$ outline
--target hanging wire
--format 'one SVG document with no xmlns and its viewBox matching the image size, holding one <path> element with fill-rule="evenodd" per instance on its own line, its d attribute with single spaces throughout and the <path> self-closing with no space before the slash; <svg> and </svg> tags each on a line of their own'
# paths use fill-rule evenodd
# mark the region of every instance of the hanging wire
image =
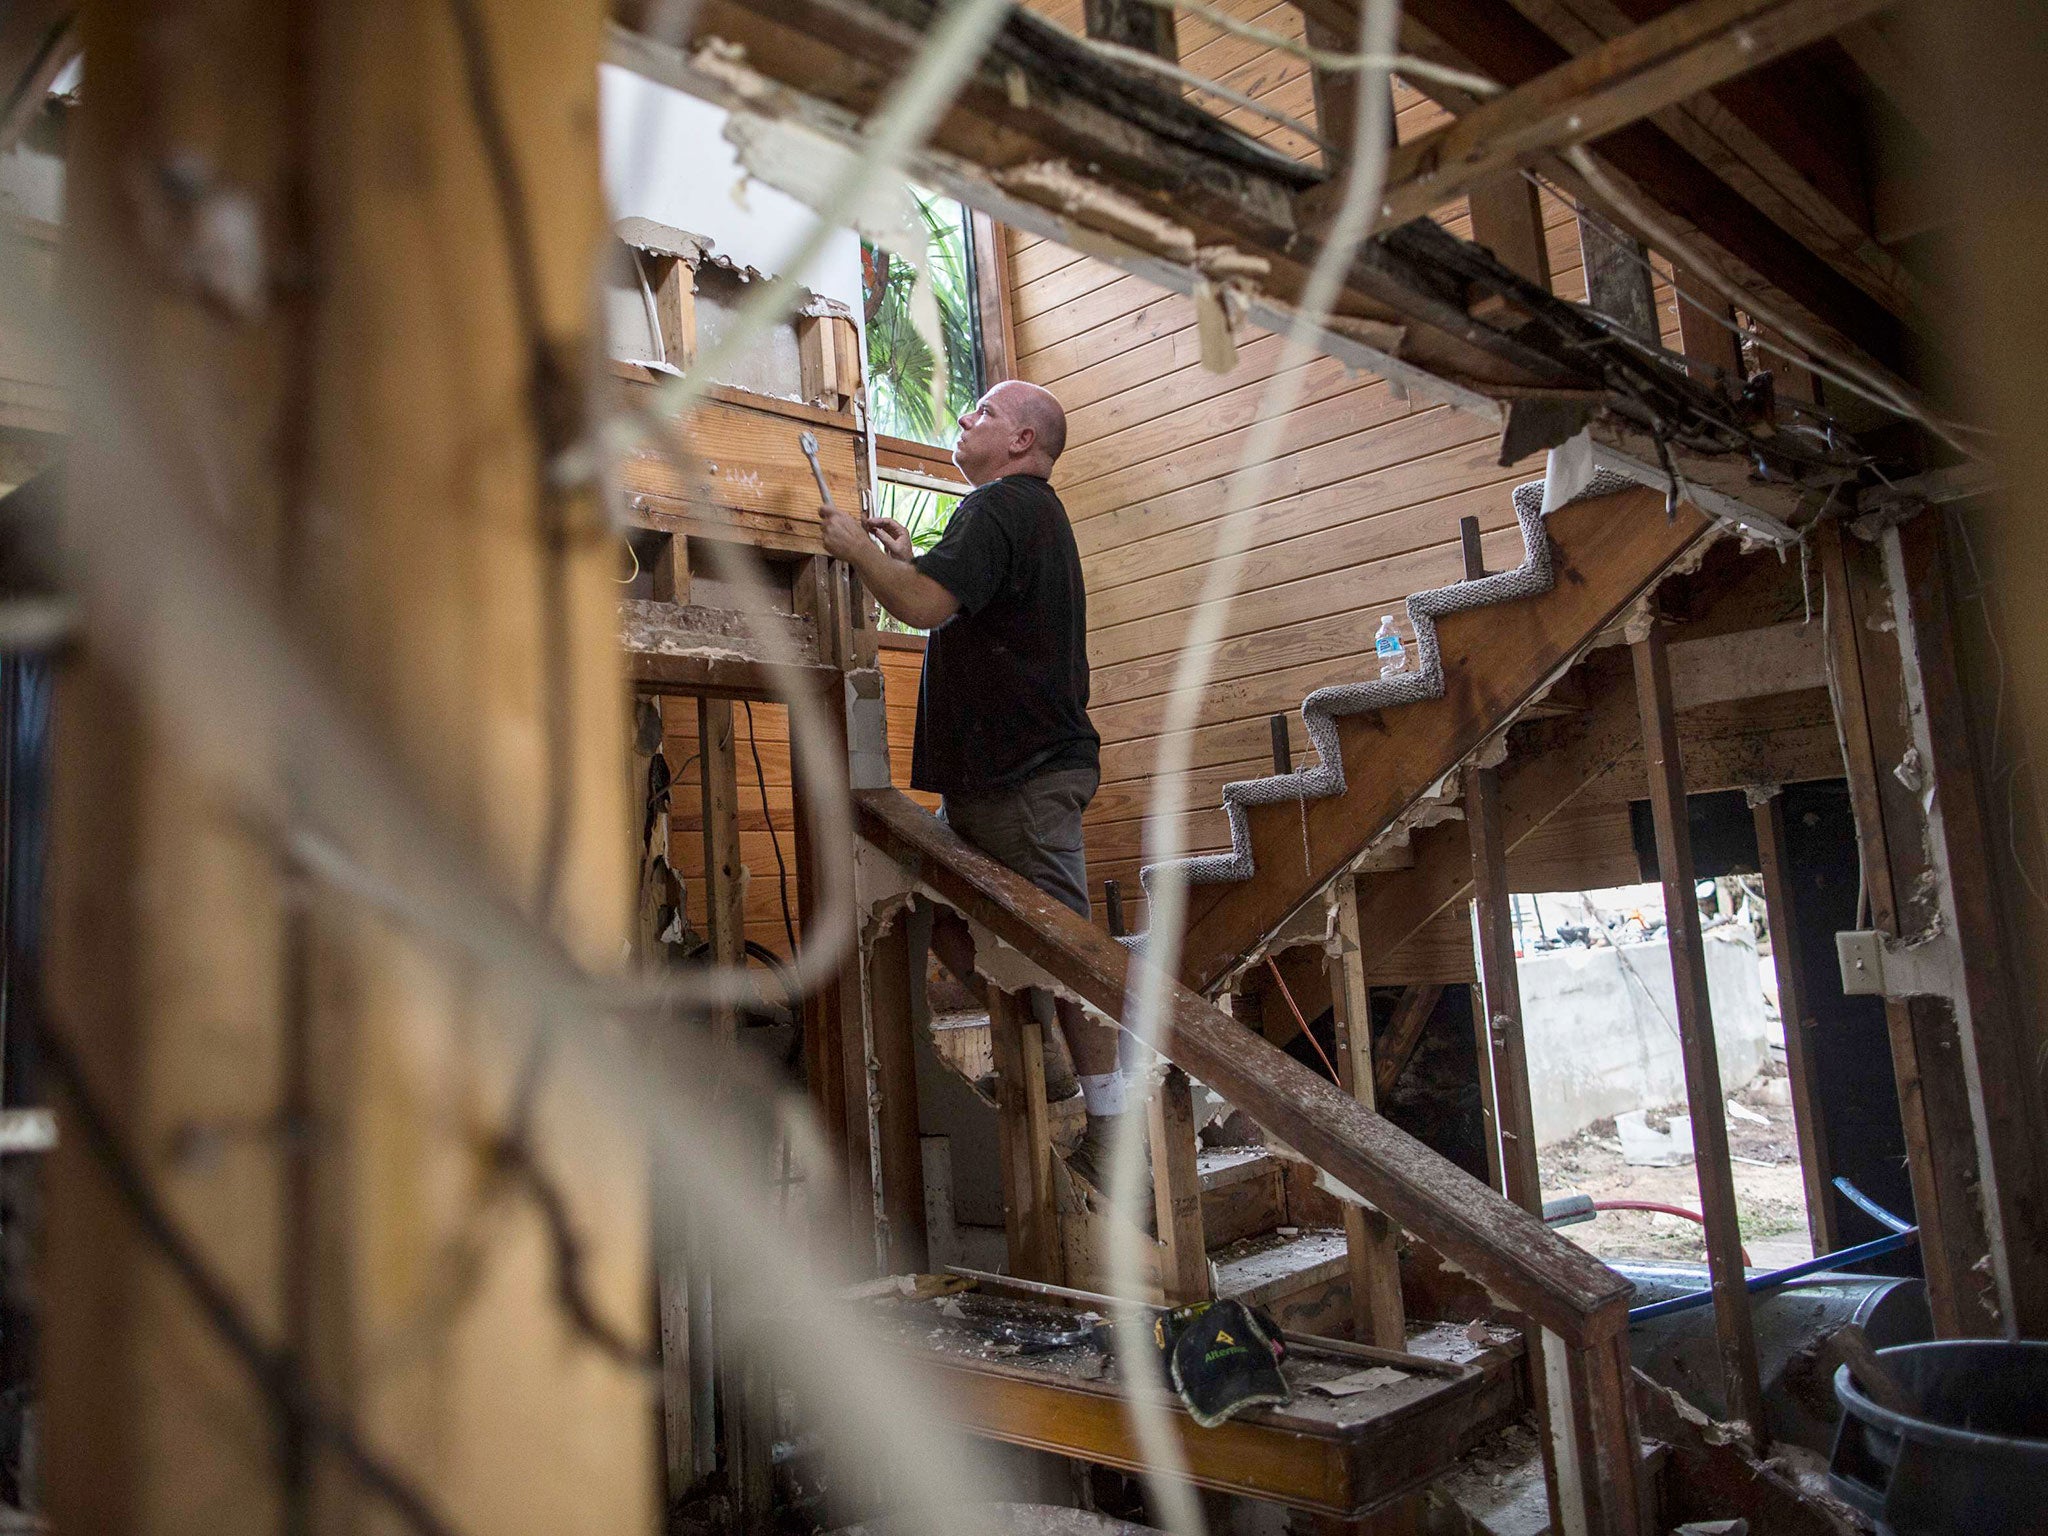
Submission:
<svg viewBox="0 0 2048 1536">
<path fill-rule="evenodd" d="M 1307 62 L 1321 70 L 1337 72 L 1385 71 L 1411 79 L 1429 79 L 1484 98 L 1501 93 L 1502 88 L 1486 76 L 1440 64 L 1417 56 L 1397 53 L 1341 52 L 1321 48 L 1243 20 L 1201 0 L 1143 0 L 1157 9 L 1191 15 L 1221 30 Z"/>
</svg>

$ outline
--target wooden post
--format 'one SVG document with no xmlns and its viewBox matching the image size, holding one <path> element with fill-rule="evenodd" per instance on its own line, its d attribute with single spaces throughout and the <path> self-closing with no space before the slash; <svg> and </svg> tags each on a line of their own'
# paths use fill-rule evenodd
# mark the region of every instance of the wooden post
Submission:
<svg viewBox="0 0 2048 1536">
<path fill-rule="evenodd" d="M 647 264 L 649 283 L 655 298 L 655 313 L 661 329 L 660 342 L 664 361 L 685 372 L 694 366 L 697 342 L 695 316 L 694 267 L 677 257 L 644 255 L 638 258 Z"/>
<path fill-rule="evenodd" d="M 844 1230 L 849 1219 L 854 1237 L 850 1250 L 867 1263 L 871 1249 L 866 1236 L 874 1219 L 870 1099 L 858 953 L 851 946 L 836 973 L 804 998 L 805 1059 L 810 1098 L 829 1147 L 843 1160 L 847 1205 L 836 1211 L 823 1192 L 814 1193 L 814 1209 L 827 1231 Z M 810 929 L 811 919 L 831 895 L 851 909 L 853 902 L 851 856 L 841 859 L 846 888 L 831 894 L 821 884 L 825 864 L 819 839 L 823 832 L 807 807 L 825 788 L 813 783 L 805 767 L 805 754 L 793 753 L 798 938 Z M 846 736 L 845 689 L 835 677 L 819 694 L 819 714 L 832 739 L 828 749 L 844 760 Z"/>
<path fill-rule="evenodd" d="M 1920 796 L 1891 771 L 1914 745 L 1906 712 L 1899 646 L 1878 549 L 1845 537 L 1832 519 L 1816 527 L 1813 546 L 1823 588 L 1831 687 L 1841 732 L 1871 928 L 1895 935 L 1922 931 L 1933 917 Z M 1887 997 L 1884 1003 L 1930 1310 L 1938 1337 L 1996 1334 L 2002 1321 L 1993 1277 L 1997 1267 L 1985 1223 L 1975 1128 L 1953 1009 L 1942 999 Z"/>
<path fill-rule="evenodd" d="M 1464 802 L 1471 847 L 1480 980 L 1499 1138 L 1499 1158 L 1503 1194 L 1530 1213 L 1541 1216 L 1542 1200 L 1516 964 L 1511 895 L 1507 888 L 1504 815 L 1501 807 L 1497 768 L 1472 769 Z"/>
<path fill-rule="evenodd" d="M 1727 1140 L 1725 1102 L 1714 1035 L 1691 852 L 1687 805 L 1663 631 L 1654 625 L 1632 647 L 1678 1017 L 1697 1172 L 1726 1403 L 1732 1416 L 1746 1424 L 1759 1445 L 1769 1444 L 1742 1252 L 1742 1241 Z"/>
<path fill-rule="evenodd" d="M 509 236 L 466 77 L 453 8 L 178 0 L 107 0 L 80 8 L 99 89 L 76 118 L 67 179 L 67 306 L 82 369 L 67 491 L 67 542 L 100 551 L 77 589 L 87 630 L 58 687 L 49 904 L 50 1015 L 151 1188 L 267 1348 L 454 1531 L 651 1530 L 656 1453 L 644 1379 L 599 1355 L 563 1308 L 539 1213 L 509 1190 L 496 1204 L 473 1284 L 451 1284 L 450 1258 L 471 1251 L 528 1019 L 471 959 L 289 869 L 281 824 L 321 782 L 300 760 L 299 700 L 237 696 L 246 732 L 229 741 L 207 701 L 161 685 L 199 627 L 135 648 L 133 586 L 176 610 L 156 544 L 108 539 L 109 509 L 134 500 L 151 454 L 168 454 L 175 511 L 206 527 L 244 578 L 266 585 L 319 677 L 502 901 L 548 918 L 562 947 L 596 975 L 614 973 L 630 936 L 633 873 L 612 545 L 588 495 L 544 493 L 545 467 L 570 445 L 531 411 L 538 369 L 561 364 L 569 402 L 588 358 L 591 260 L 604 230 L 596 135 L 604 15 L 525 0 L 476 0 L 472 12 L 510 167 L 529 195 Z M 398 1517 L 354 1475 L 295 1436 L 174 1275 L 60 1096 L 61 1141 L 47 1163 L 43 1379 L 50 1521 L 71 1531 L 392 1529 Z M 586 1295 L 611 1326 L 644 1344 L 649 1267 L 645 1144 L 567 1065 L 544 1078 L 532 1143 L 579 1237 Z M 310 819 L 380 877 L 389 851 L 331 802 Z M 530 256 L 528 343 L 507 240 Z"/>
<path fill-rule="evenodd" d="M 1817 1255 L 1839 1247 L 1831 1164 L 1810 1039 L 1815 1023 L 1806 1009 L 1806 983 L 1799 955 L 1794 903 L 1787 861 L 1782 788 L 1774 785 L 1751 796 L 1787 1059 L 1787 1067 L 1811 1241 Z"/>
<path fill-rule="evenodd" d="M 1375 1103 L 1369 988 L 1365 978 L 1355 878 L 1341 875 L 1332 890 L 1335 936 L 1329 967 L 1341 1086 L 1369 1108 Z M 1345 1203 L 1344 1212 L 1350 1270 L 1354 1337 L 1360 1342 L 1396 1349 L 1405 1348 L 1406 1334 L 1399 1269 L 1398 1229 L 1381 1212 Z"/>
<path fill-rule="evenodd" d="M 866 964 L 868 1010 L 876 1064 L 878 1137 L 890 1273 L 925 1271 L 928 1256 L 922 1150 L 920 1145 L 913 1006 L 915 953 L 910 942 L 907 917 L 900 916 L 870 943 Z"/>
<path fill-rule="evenodd" d="M 737 761 L 733 704 L 730 699 L 701 697 L 696 700 L 703 849 L 706 884 L 706 929 L 712 961 L 720 967 L 739 967 L 745 960 L 744 872 L 740 854 Z M 729 1007 L 716 1010 L 715 1026 L 728 1041 L 736 1036 L 737 1014 Z"/>
<path fill-rule="evenodd" d="M 1359 71 L 1333 71 L 1311 66 L 1311 86 L 1317 132 L 1342 155 L 1356 138 Z M 1304 40 L 1312 47 L 1333 52 L 1357 52 L 1360 47 L 1359 27 L 1355 12 L 1341 27 L 1313 12 L 1304 13 Z M 1339 164 L 1326 167 L 1334 176 L 1340 170 Z"/>
<path fill-rule="evenodd" d="M 1478 517 L 1468 515 L 1460 519 L 1460 541 L 1465 580 L 1475 580 L 1486 576 L 1481 530 Z"/>
<path fill-rule="evenodd" d="M 1111 936 L 1122 937 L 1128 932 L 1120 882 L 1113 880 L 1104 880 L 1105 921 Z"/>
<path fill-rule="evenodd" d="M 991 1043 L 998 1082 L 998 1129 L 1010 1274 L 1023 1278 L 1059 1283 L 1063 1267 L 1052 1171 L 1053 1151 L 1044 1076 L 1042 1028 L 1033 1015 L 1026 997 L 990 987 L 988 995 Z"/>
<path fill-rule="evenodd" d="M 1210 1290 L 1191 1086 L 1186 1073 L 1171 1065 L 1147 1105 L 1156 1225 L 1161 1245 L 1160 1272 L 1165 1301 L 1173 1305 L 1186 1305 L 1209 1299 Z"/>
<path fill-rule="evenodd" d="M 1291 744 L 1289 729 L 1289 716 L 1284 712 L 1272 714 L 1269 721 L 1273 767 L 1274 775 L 1285 775 L 1292 772 Z"/>
</svg>

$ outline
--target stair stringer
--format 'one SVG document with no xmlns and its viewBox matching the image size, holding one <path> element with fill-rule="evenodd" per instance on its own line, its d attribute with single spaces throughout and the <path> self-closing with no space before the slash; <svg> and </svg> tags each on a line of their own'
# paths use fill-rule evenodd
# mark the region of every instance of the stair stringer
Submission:
<svg viewBox="0 0 2048 1536">
<path fill-rule="evenodd" d="M 1177 868 L 1189 884 L 1217 884 L 1250 880 L 1256 873 L 1248 817 L 1249 807 L 1342 796 L 1348 788 L 1337 723 L 1343 717 L 1442 698 L 1444 677 L 1435 621 L 1443 615 L 1545 594 L 1553 587 L 1551 550 L 1543 522 L 1545 481 L 1537 480 L 1517 487 L 1512 497 L 1524 544 L 1524 559 L 1515 569 L 1413 594 L 1405 602 L 1415 635 L 1416 666 L 1411 672 L 1318 688 L 1306 697 L 1300 711 L 1316 761 L 1294 772 L 1227 783 L 1221 795 L 1232 838 L 1231 850 L 1145 866 L 1139 876 L 1149 899 L 1155 878 L 1166 869 Z M 1574 501 L 1606 496 L 1632 487 L 1632 480 L 1601 470 Z"/>
</svg>

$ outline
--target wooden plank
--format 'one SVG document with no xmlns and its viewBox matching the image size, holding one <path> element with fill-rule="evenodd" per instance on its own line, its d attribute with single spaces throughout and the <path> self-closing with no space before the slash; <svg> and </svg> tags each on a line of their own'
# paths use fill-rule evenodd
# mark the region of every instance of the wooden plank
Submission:
<svg viewBox="0 0 2048 1536">
<path fill-rule="evenodd" d="M 1660 335 L 1646 246 L 1632 235 L 1616 232 L 1604 220 L 1582 215 L 1579 222 L 1581 257 L 1586 278 L 1589 306 L 1638 336 L 1654 342 Z"/>
<path fill-rule="evenodd" d="M 1922 932 L 1935 917 L 1931 888 L 1920 883 L 1925 857 L 1915 843 L 1921 826 L 1917 794 L 1888 771 L 1913 743 L 1906 723 L 1898 646 L 1876 644 L 1872 624 L 1895 626 L 1882 573 L 1880 552 L 1849 538 L 1830 520 L 1814 530 L 1815 560 L 1822 578 L 1832 680 L 1871 926 L 1894 934 Z M 1993 1298 L 1985 1279 L 1994 1267 L 1978 1191 L 1981 1179 L 1967 1089 L 1949 1065 L 1960 1058 L 1953 1012 L 1940 1000 L 1886 998 L 1885 1007 L 1925 1277 L 1937 1337 L 1971 1336 L 1996 1331 L 1998 1318 L 1982 1303 Z"/>
<path fill-rule="evenodd" d="M 1451 125 L 1395 149 L 1390 160 L 1383 228 L 1426 214 L 1460 193 L 1480 176 L 1513 169 L 1556 149 L 1597 139 L 1814 41 L 1877 10 L 1880 0 L 1690 0 L 1475 107 Z M 1308 194 L 1302 201 L 1320 213 L 1328 195 Z"/>
<path fill-rule="evenodd" d="M 1171 1305 L 1186 1305 L 1210 1299 L 1209 1269 L 1191 1085 L 1185 1072 L 1171 1065 L 1147 1105 L 1156 1229 L 1162 1248 L 1159 1270 L 1164 1299 Z"/>
<path fill-rule="evenodd" d="M 1946 573 L 1961 568 L 1939 514 L 1924 514 L 1884 533 L 1882 547 L 1904 673 L 1906 718 L 1912 726 L 1924 773 L 1933 786 L 1932 809 L 1910 852 L 1929 856 L 1942 885 L 1942 912 L 1958 936 L 1961 986 L 1951 1002 L 1962 1060 L 1935 1063 L 1951 1081 L 1959 1076 L 1975 1137 L 1992 1284 L 2007 1331 L 2033 1337 L 2048 1317 L 2048 1236 L 2038 1215 L 2048 1204 L 2048 1157 L 2027 1089 L 2031 1065 L 2040 1059 L 2025 1009 L 2017 1007 L 1998 960 L 2004 947 L 1993 902 L 1998 875 L 1969 732 L 1970 712 L 1962 689 Z"/>
<path fill-rule="evenodd" d="M 1602 1336 L 1621 1327 L 1629 1287 L 1618 1276 L 1369 1110 L 1176 983 L 1169 983 L 1169 1015 L 1164 1054 L 1377 1206 L 1403 1228 L 1415 1232 L 1489 1286 L 1573 1340 Z M 899 862 L 914 861 L 925 882 L 940 896 L 1114 1018 L 1125 1008 L 1132 956 L 1108 935 L 971 847 L 895 791 L 856 791 L 860 835 Z"/>
<path fill-rule="evenodd" d="M 1706 521 L 1687 506 L 1666 521 L 1659 493 L 1634 490 L 1565 507 L 1546 519 L 1557 583 L 1547 595 L 1446 616 L 1437 625 L 1446 683 L 1444 699 L 1402 707 L 1398 732 L 1377 714 L 1353 718 L 1341 726 L 1349 794 L 1296 806 L 1254 808 L 1248 818 L 1258 875 L 1246 882 L 1195 888 L 1190 894 L 1183 974 L 1205 984 L 1245 948 L 1271 933 L 1301 899 L 1356 853 L 1398 812 L 1477 745 L 1498 721 L 1527 698 L 1703 532 Z"/>
<path fill-rule="evenodd" d="M 1682 268 L 1676 270 L 1674 286 L 1678 293 L 1677 314 L 1682 350 L 1687 357 L 1705 364 L 1707 371 L 1699 375 L 1705 383 L 1721 377 L 1733 383 L 1746 377 L 1737 336 L 1725 321 L 1732 321 L 1732 311 L 1726 299 L 1698 276 Z"/>
<path fill-rule="evenodd" d="M 1811 1035 L 1818 1025 L 1806 1010 L 1807 986 L 1800 961 L 1792 889 L 1788 876 L 1782 792 L 1775 785 L 1753 796 L 1752 804 L 1782 1025 L 1810 1238 L 1816 1254 L 1835 1251 L 1839 1246 L 1828 1137 L 1815 1072 Z"/>
<path fill-rule="evenodd" d="M 1761 1445 L 1769 1441 L 1742 1255 L 1743 1248 L 1727 1141 L 1725 1101 L 1713 1028 L 1691 850 L 1686 796 L 1673 709 L 1670 672 L 1662 629 L 1654 626 L 1644 638 L 1632 642 L 1661 881 L 1663 886 L 1678 1019 L 1723 1382 L 1724 1402 Z"/>
<path fill-rule="evenodd" d="M 1420 1042 L 1443 991 L 1442 985 L 1417 984 L 1404 987 L 1385 1037 L 1377 1051 L 1379 1057 L 1375 1069 L 1375 1097 L 1384 1097 L 1394 1090 Z"/>
<path fill-rule="evenodd" d="M 1332 891 L 1332 947 L 1327 954 L 1341 1087 L 1366 1108 L 1375 1109 L 1375 1079 L 1369 986 L 1365 980 L 1363 947 L 1354 881 L 1340 879 Z M 1353 1337 L 1359 1342 L 1397 1349 L 1405 1345 L 1406 1330 L 1399 1271 L 1399 1233 L 1383 1213 L 1345 1203 L 1344 1216 L 1350 1284 Z"/>
<path fill-rule="evenodd" d="M 1669 644 L 1668 649 L 1675 709 L 1682 711 L 1705 705 L 1826 687 L 1827 677 L 1822 625 L 1790 621 L 1764 629 L 1740 631 Z"/>
<path fill-rule="evenodd" d="M 919 1026 L 913 1011 L 913 952 L 906 918 L 900 916 L 869 943 L 865 976 L 867 1004 L 876 1061 L 878 1140 L 890 1273 L 923 1273 L 929 1266 L 923 1161 L 918 1122 L 918 1090 L 913 1033 Z"/>
<path fill-rule="evenodd" d="M 1042 1030 L 1024 997 L 991 987 L 989 997 L 991 1043 L 997 1074 L 998 1126 L 1009 1272 L 1017 1277 L 1059 1283 L 1063 1275 L 1058 1217 L 1052 1173 L 1053 1151 L 1045 1089 Z"/>
<path fill-rule="evenodd" d="M 1329 143 L 1345 150 L 1355 141 L 1359 75 L 1358 71 L 1333 71 L 1314 66 L 1311 71 L 1314 120 L 1319 133 Z M 1346 25 L 1338 25 L 1324 16 L 1304 16 L 1304 40 L 1312 47 L 1332 52 L 1356 53 L 1360 47 L 1358 15 L 1353 12 Z M 1341 171 L 1341 166 L 1332 166 L 1333 175 Z"/>
</svg>

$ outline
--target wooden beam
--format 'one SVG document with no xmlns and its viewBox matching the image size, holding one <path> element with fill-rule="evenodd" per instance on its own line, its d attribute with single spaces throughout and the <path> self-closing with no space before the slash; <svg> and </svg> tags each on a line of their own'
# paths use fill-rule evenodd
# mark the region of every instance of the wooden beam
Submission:
<svg viewBox="0 0 2048 1536">
<path fill-rule="evenodd" d="M 1688 269 L 1674 268 L 1674 291 L 1677 296 L 1680 348 L 1687 357 L 1705 365 L 1695 376 L 1715 387 L 1724 377 L 1733 387 L 1746 377 L 1738 338 L 1732 328 L 1733 312 L 1725 297 Z"/>
<path fill-rule="evenodd" d="M 1622 1327 L 1629 1285 L 1589 1256 L 1176 982 L 1169 982 L 1165 1055 L 1175 1062 L 1476 1278 L 1577 1345 Z M 889 857 L 916 866 L 927 887 L 1112 1018 L 1125 1009 L 1133 956 L 1107 934 L 968 845 L 896 790 L 855 791 L 860 835 Z"/>
<path fill-rule="evenodd" d="M 1724 1096 L 1714 1035 L 1692 860 L 1687 804 L 1672 701 L 1669 665 L 1662 630 L 1653 626 L 1645 637 L 1632 643 L 1660 875 L 1664 894 L 1675 995 L 1723 1381 L 1724 1402 L 1760 1445 L 1770 1443 L 1742 1254 L 1743 1248 L 1727 1139 Z"/>
<path fill-rule="evenodd" d="M 1363 942 L 1359 927 L 1355 881 L 1341 878 L 1332 890 L 1332 946 L 1327 954 L 1341 1087 L 1369 1109 L 1376 1109 L 1370 993 L 1365 977 Z M 1350 1278 L 1353 1337 L 1360 1342 L 1396 1349 L 1405 1348 L 1406 1333 L 1399 1272 L 1399 1233 L 1381 1212 L 1345 1203 L 1344 1215 Z"/>
<path fill-rule="evenodd" d="M 1579 242 L 1590 307 L 1647 342 L 1657 343 L 1660 336 L 1647 248 L 1633 236 L 1610 229 L 1605 221 L 1582 213 L 1578 219 Z"/>
<path fill-rule="evenodd" d="M 1390 160 L 1384 227 L 1397 225 L 1447 203 L 1481 177 L 1515 169 L 1557 149 L 1598 139 L 1819 39 L 1880 9 L 1885 0 L 1690 0 L 1649 22 L 1542 73 L 1429 134 L 1395 148 Z"/>
<path fill-rule="evenodd" d="M 1186 1305 L 1210 1299 L 1210 1284 L 1191 1084 L 1185 1072 L 1170 1065 L 1147 1106 L 1156 1230 L 1162 1247 L 1159 1268 L 1163 1297 L 1169 1305 Z"/>
<path fill-rule="evenodd" d="M 1323 140 L 1341 150 L 1355 142 L 1360 71 L 1334 71 L 1311 65 L 1311 85 L 1316 127 Z M 1334 53 L 1357 53 L 1360 47 L 1359 14 L 1355 7 L 1346 14 L 1341 24 L 1326 16 L 1303 14 L 1304 40 L 1310 47 Z M 1335 176 L 1341 168 L 1337 164 L 1327 167 Z"/>
<path fill-rule="evenodd" d="M 869 943 L 866 968 L 866 995 L 876 1067 L 878 1148 L 888 1240 L 888 1269 L 895 1274 L 922 1272 L 929 1268 L 923 1156 L 919 1130 L 919 1105 L 914 1032 L 919 1026 L 913 1010 L 915 951 L 910 941 L 908 919 L 900 916 Z"/>
<path fill-rule="evenodd" d="M 998 1082 L 998 1126 L 1009 1272 L 1020 1278 L 1059 1283 L 1063 1278 L 1062 1253 L 1052 1172 L 1053 1151 L 1045 1087 L 1042 1030 L 1025 997 L 990 987 L 988 999 L 992 1049 Z"/>
<path fill-rule="evenodd" d="M 1806 1011 L 1807 985 L 1800 957 L 1792 888 L 1788 870 L 1782 790 L 1773 786 L 1752 796 L 1752 805 L 1778 994 L 1810 1238 L 1816 1254 L 1835 1251 L 1839 1246 L 1828 1138 L 1816 1076 L 1811 1036 L 1818 1023 Z"/>
<path fill-rule="evenodd" d="M 1835 697 L 1871 926 L 1892 935 L 1923 933 L 1937 919 L 1936 883 L 1921 879 L 1927 867 L 1919 793 L 1891 772 L 1915 746 L 1907 717 L 1901 664 L 1880 550 L 1848 537 L 1832 519 L 1817 526 L 1812 539 L 1822 582 Z M 1938 1337 L 1975 1336 L 1996 1333 L 2003 1322 L 1993 1277 L 1998 1268 L 1984 1222 L 1977 1144 L 1953 1010 L 1941 999 L 1887 997 L 1885 1010 L 1930 1308 Z"/>
<path fill-rule="evenodd" d="M 1639 120 L 1608 134 L 1591 146 L 1593 153 L 1641 188 L 1655 188 L 1656 200 L 1674 217 L 1695 227 L 1704 241 L 1802 306 L 1833 332 L 1888 367 L 1902 365 L 1908 332 L 1900 316 L 1836 266 L 1791 235 L 1656 124 Z M 1570 61 L 1572 54 L 1507 0 L 1413 0 L 1403 7 L 1404 29 L 1417 30 L 1435 43 L 1435 51 L 1513 88 Z M 1425 80 L 1418 82 L 1455 112 L 1468 109 L 1457 94 Z M 1303 0 L 1304 7 L 1342 5 L 1347 0 Z M 1549 169 L 1571 186 L 1573 179 L 1554 165 Z"/>
</svg>

